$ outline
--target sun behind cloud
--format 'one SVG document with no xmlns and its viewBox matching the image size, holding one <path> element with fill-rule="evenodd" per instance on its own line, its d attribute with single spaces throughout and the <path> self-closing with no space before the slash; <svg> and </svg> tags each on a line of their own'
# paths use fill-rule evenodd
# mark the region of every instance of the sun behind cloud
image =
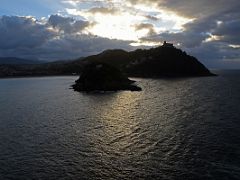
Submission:
<svg viewBox="0 0 240 180">
<path fill-rule="evenodd" d="M 1 2 L 0 13 L 0 41 L 5 43 L 0 44 L 0 56 L 4 57 L 11 56 L 21 57 L 21 58 L 50 60 L 69 59 L 96 54 L 108 49 L 116 49 L 133 50 L 139 48 L 146 48 L 146 46 L 154 46 L 161 45 L 164 40 L 172 43 L 177 47 L 195 56 L 205 64 L 211 67 L 222 66 L 221 62 L 234 61 L 239 68 L 240 64 L 239 61 L 240 53 L 239 49 L 240 45 L 239 37 L 240 27 L 239 9 L 240 5 L 240 0 L 221 0 L 217 4 L 215 1 L 203 0 L 199 1 L 193 0 L 102 0 L 36 0 L 32 1 L 22 0 L 16 1 L 5 1 Z"/>
<path fill-rule="evenodd" d="M 120 6 L 119 1 L 111 1 L 111 3 L 106 6 L 103 2 L 100 7 L 82 8 L 80 7 L 87 7 L 88 2 L 81 1 L 80 5 L 78 7 L 75 3 L 73 8 L 66 8 L 66 12 L 70 15 L 80 17 L 88 21 L 94 22 L 96 24 L 88 29 L 89 33 L 105 38 L 122 40 L 133 41 L 132 45 L 140 44 L 143 45 L 154 45 L 151 43 L 145 42 L 140 42 L 142 38 L 151 35 L 158 34 L 165 31 L 172 32 L 180 31 L 183 29 L 183 25 L 191 21 L 191 19 L 177 15 L 172 12 L 169 12 L 165 10 L 159 10 L 153 7 L 146 6 L 142 5 L 140 6 L 128 4 L 123 4 Z M 76 3 L 76 1 L 73 2 Z"/>
</svg>

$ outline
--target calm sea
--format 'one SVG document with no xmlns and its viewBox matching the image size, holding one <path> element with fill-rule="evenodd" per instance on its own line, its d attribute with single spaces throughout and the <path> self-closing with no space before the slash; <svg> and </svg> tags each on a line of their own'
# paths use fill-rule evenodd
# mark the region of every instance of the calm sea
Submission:
<svg viewBox="0 0 240 180">
<path fill-rule="evenodd" d="M 92 179 L 236 179 L 240 179 L 240 71 L 219 71 L 219 76 L 215 77 L 172 79 L 137 79 L 137 84 L 144 90 L 140 92 L 123 91 L 108 93 L 94 93 L 88 94 L 76 92 L 69 88 L 78 77 L 51 77 L 4 79 L 0 79 L 0 179 Z"/>
</svg>

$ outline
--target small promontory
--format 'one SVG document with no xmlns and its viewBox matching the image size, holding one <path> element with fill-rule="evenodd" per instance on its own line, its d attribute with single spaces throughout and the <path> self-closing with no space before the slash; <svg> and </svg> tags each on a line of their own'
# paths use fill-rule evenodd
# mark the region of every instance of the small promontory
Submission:
<svg viewBox="0 0 240 180">
<path fill-rule="evenodd" d="M 111 91 L 124 90 L 137 91 L 141 91 L 141 88 L 132 83 L 136 82 L 129 79 L 118 69 L 110 65 L 102 63 L 98 63 L 94 62 L 96 63 L 91 63 L 85 66 L 78 80 L 76 80 L 75 84 L 72 86 L 75 91 L 83 91 L 87 92 L 94 91 Z"/>
</svg>

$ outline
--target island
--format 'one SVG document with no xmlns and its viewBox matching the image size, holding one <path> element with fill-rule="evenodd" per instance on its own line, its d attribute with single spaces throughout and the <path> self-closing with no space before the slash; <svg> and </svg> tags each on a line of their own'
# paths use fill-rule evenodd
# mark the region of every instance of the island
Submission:
<svg viewBox="0 0 240 180">
<path fill-rule="evenodd" d="M 107 64 L 94 62 L 87 65 L 85 67 L 78 80 L 76 80 L 75 84 L 72 86 L 75 91 L 83 91 L 87 92 L 96 91 L 113 91 L 124 90 L 137 91 L 141 91 L 141 88 L 133 84 L 136 82 L 129 79 L 118 69 L 114 67 Z"/>
</svg>

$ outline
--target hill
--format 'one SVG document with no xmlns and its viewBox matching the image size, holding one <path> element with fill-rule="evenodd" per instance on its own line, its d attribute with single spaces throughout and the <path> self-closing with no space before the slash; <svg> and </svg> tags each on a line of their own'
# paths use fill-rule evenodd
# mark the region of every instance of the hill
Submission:
<svg viewBox="0 0 240 180">
<path fill-rule="evenodd" d="M 35 60 L 31 60 L 25 59 L 14 57 L 0 57 L 0 63 L 1 65 L 6 64 L 4 65 L 8 64 L 6 65 L 11 65 L 15 64 L 13 65 L 26 64 L 39 64 L 44 63 L 43 61 Z"/>
<path fill-rule="evenodd" d="M 209 76 L 213 75 L 207 68 L 194 57 L 189 55 L 185 52 L 172 46 L 163 46 L 165 45 L 159 47 L 146 50 L 147 49 L 139 49 L 131 52 L 127 52 L 123 50 L 108 50 L 104 52 L 94 56 L 89 56 L 82 61 L 91 62 L 99 62 L 109 64 L 118 68 L 123 72 L 129 76 L 138 77 L 147 77 L 178 76 Z"/>
<path fill-rule="evenodd" d="M 61 62 L 61 61 L 50 63 L 26 65 L 0 65 L 0 77 L 13 76 L 24 76 L 47 75 L 62 75 L 81 74 L 85 65 L 92 63 L 101 63 L 108 64 L 118 69 L 126 75 L 134 77 L 161 77 L 165 76 L 169 77 L 196 76 L 209 76 L 214 75 L 201 63 L 194 57 L 189 55 L 185 52 L 172 46 L 167 46 L 163 45 L 156 48 L 146 49 L 140 49 L 133 51 L 129 52 L 122 50 L 118 49 L 114 50 L 107 50 L 97 55 L 90 56 L 85 58 L 80 58 L 76 60 L 71 61 L 67 61 Z"/>
</svg>

